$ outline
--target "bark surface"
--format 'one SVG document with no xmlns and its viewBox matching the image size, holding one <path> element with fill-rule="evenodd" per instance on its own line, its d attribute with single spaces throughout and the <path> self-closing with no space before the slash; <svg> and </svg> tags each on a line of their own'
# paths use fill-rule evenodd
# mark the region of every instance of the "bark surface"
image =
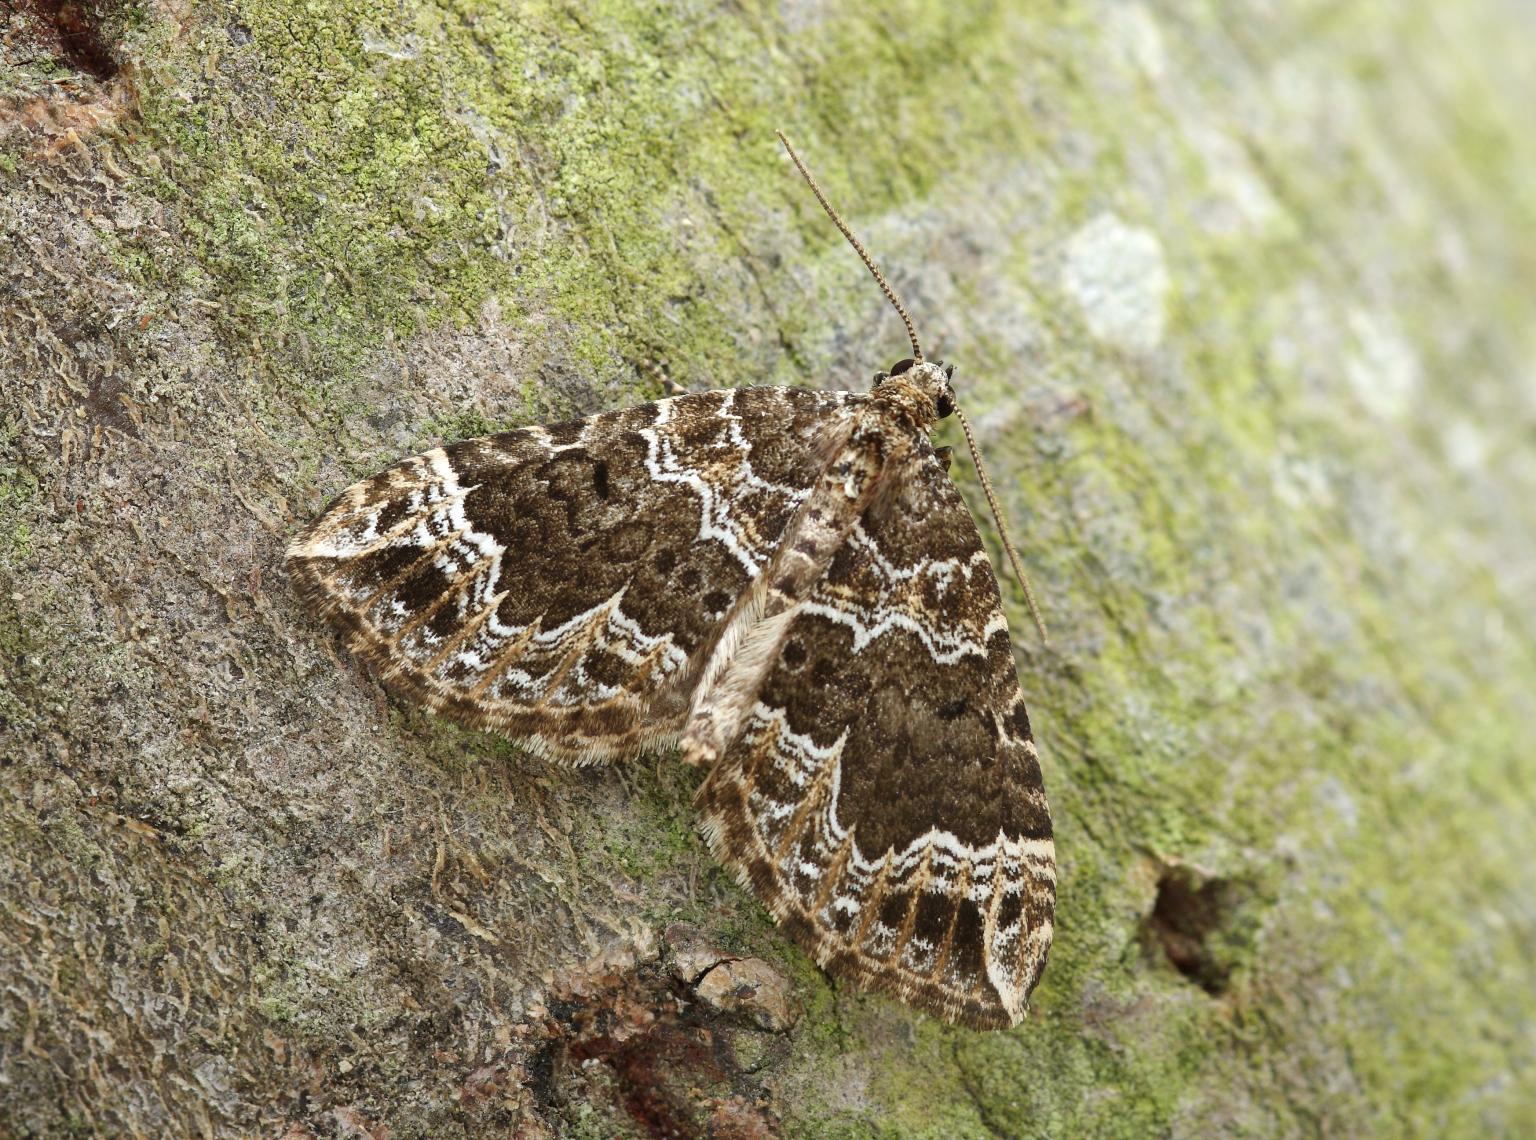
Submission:
<svg viewBox="0 0 1536 1140">
<path fill-rule="evenodd" d="M 1529 735 L 1536 713 L 1536 143 L 1536 26 L 1509 0 L 818 4 L 183 3 L 7 4 L 0 61 L 0 1133 L 24 1136 L 1486 1136 L 1536 1133 L 1536 826 Z M 769 382 L 857 390 L 906 351 L 900 325 L 778 150 L 773 128 L 787 131 L 886 269 L 973 417 L 1059 651 L 1040 652 L 1017 587 L 1003 586 L 1057 827 L 1061 876 L 1055 949 L 1028 1022 L 1008 1033 L 973 1034 L 828 983 L 709 856 L 688 806 L 699 777 L 667 755 L 572 771 L 392 703 L 300 609 L 281 567 L 284 542 L 351 480 L 442 441 L 659 396 L 659 369 L 691 389 Z"/>
</svg>

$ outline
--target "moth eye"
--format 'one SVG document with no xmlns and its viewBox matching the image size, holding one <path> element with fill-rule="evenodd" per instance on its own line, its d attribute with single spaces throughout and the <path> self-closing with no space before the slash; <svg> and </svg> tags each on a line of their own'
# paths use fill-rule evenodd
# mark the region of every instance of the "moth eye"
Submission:
<svg viewBox="0 0 1536 1140">
<path fill-rule="evenodd" d="M 942 419 L 954 414 L 955 406 L 951 395 L 947 391 L 940 394 L 935 401 L 935 409 L 939 418 Z"/>
<path fill-rule="evenodd" d="M 915 359 L 911 358 L 906 358 L 893 365 L 890 371 L 890 376 L 899 376 L 911 369 L 917 363 Z"/>
<path fill-rule="evenodd" d="M 874 374 L 873 383 L 877 385 L 890 378 L 890 373 L 883 371 L 878 371 Z"/>
</svg>

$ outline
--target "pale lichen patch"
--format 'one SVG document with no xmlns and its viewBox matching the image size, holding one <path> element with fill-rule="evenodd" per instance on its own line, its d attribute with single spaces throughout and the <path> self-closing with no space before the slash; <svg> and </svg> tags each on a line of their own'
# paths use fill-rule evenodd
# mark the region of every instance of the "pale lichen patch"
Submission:
<svg viewBox="0 0 1536 1140">
<path fill-rule="evenodd" d="M 1297 511 L 1312 507 L 1323 508 L 1331 507 L 1336 502 L 1326 465 L 1318 457 L 1290 454 L 1280 454 L 1275 457 L 1271 466 L 1271 477 L 1275 496 L 1287 508 Z"/>
<path fill-rule="evenodd" d="M 1470 419 L 1462 418 L 1451 421 L 1444 430 L 1443 445 L 1448 460 L 1459 470 L 1475 474 L 1483 469 L 1490 450 L 1490 442 L 1484 430 Z"/>
<path fill-rule="evenodd" d="M 1362 308 L 1351 311 L 1347 321 L 1355 342 L 1345 363 L 1344 372 L 1362 405 L 1371 413 L 1381 418 L 1396 418 L 1405 414 L 1411 407 L 1421 383 L 1421 367 L 1413 348 L 1391 318 Z"/>
<path fill-rule="evenodd" d="M 1078 304 L 1090 332 L 1098 340 L 1129 351 L 1147 351 L 1160 345 L 1167 323 L 1166 297 L 1171 284 L 1160 240 L 1151 230 L 1130 225 L 1113 214 L 1104 212 L 1078 231 L 1067 244 L 1061 285 Z"/>
<path fill-rule="evenodd" d="M 1276 221 L 1281 212 L 1274 195 L 1251 161 L 1238 138 L 1207 123 L 1198 123 L 1186 135 L 1203 160 L 1211 198 L 1217 206 L 1207 223 L 1208 227 L 1220 233 L 1262 230 Z"/>
<path fill-rule="evenodd" d="M 1103 12 L 1104 30 L 1107 44 L 1118 61 L 1141 74 L 1150 81 L 1156 82 L 1163 78 L 1167 68 L 1167 53 L 1161 28 L 1145 3 L 1110 3 Z"/>
</svg>

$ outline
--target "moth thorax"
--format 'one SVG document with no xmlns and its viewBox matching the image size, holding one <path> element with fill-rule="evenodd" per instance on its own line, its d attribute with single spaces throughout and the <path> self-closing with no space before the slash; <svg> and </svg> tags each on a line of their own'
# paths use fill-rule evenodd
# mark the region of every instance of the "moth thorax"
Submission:
<svg viewBox="0 0 1536 1140">
<path fill-rule="evenodd" d="M 873 393 L 884 402 L 899 407 L 926 433 L 938 419 L 946 417 L 953 411 L 954 401 L 947 368 L 940 362 L 904 360 L 893 367 L 890 374 L 881 378 Z"/>
</svg>

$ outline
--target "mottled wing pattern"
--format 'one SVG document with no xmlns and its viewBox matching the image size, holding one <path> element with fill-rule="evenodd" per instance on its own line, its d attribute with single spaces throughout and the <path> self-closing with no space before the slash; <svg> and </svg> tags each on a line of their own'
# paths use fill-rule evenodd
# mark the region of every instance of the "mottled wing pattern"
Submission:
<svg viewBox="0 0 1536 1140">
<path fill-rule="evenodd" d="M 533 427 L 457 443 L 406 460 L 345 490 L 289 549 L 289 567 L 311 607 L 344 630 L 350 645 L 396 691 L 472 727 L 493 728 L 568 759 L 592 760 L 672 741 L 686 718 L 694 673 L 731 607 L 771 556 L 782 530 L 818 473 L 817 444 L 839 423 L 839 410 L 860 397 L 787 389 L 753 388 L 690 395 L 548 427 Z"/>
<path fill-rule="evenodd" d="M 712 851 L 760 895 L 783 927 L 829 972 L 980 1029 L 1017 1024 L 1049 951 L 1055 896 L 1054 852 L 1050 818 L 995 578 L 971 515 L 931 452 L 914 462 L 888 500 L 867 512 L 789 628 L 780 659 L 769 673 L 740 738 L 722 757 L 697 794 Z"/>
</svg>

